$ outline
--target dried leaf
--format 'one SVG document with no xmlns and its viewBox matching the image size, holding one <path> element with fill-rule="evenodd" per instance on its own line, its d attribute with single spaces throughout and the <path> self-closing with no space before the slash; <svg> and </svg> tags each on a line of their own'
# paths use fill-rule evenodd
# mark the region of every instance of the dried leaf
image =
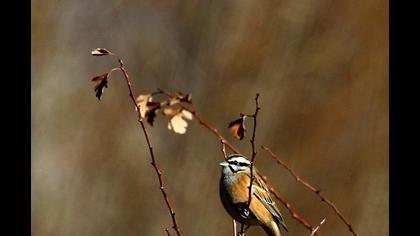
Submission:
<svg viewBox="0 0 420 236">
<path fill-rule="evenodd" d="M 107 79 L 108 75 L 108 73 L 104 73 L 106 74 L 99 75 L 93 78 L 92 81 L 97 82 L 95 81 L 100 81 L 106 79 Z"/>
<path fill-rule="evenodd" d="M 188 124 L 182 117 L 181 113 L 179 113 L 173 117 L 172 118 L 168 124 L 168 129 L 172 130 L 176 133 L 183 134 L 186 132 L 186 128 L 188 125 Z"/>
<path fill-rule="evenodd" d="M 152 95 L 150 94 L 144 94 L 146 95 L 141 95 L 136 98 L 136 101 L 137 105 L 136 109 L 140 108 L 140 114 L 142 118 L 147 118 L 147 122 L 151 125 L 153 126 L 154 119 L 161 105 L 159 102 L 152 102 Z"/>
<path fill-rule="evenodd" d="M 167 107 L 163 109 L 162 113 L 166 116 L 172 117 L 173 116 L 177 114 L 178 112 L 179 114 L 179 109 L 175 109 L 171 107 Z"/>
<path fill-rule="evenodd" d="M 192 114 L 189 111 L 183 110 L 182 111 L 178 113 L 172 117 L 168 124 L 168 129 L 172 130 L 176 133 L 183 134 L 186 132 L 186 128 L 188 127 L 188 124 L 184 119 L 192 120 L 193 118 Z"/>
<path fill-rule="evenodd" d="M 90 53 L 94 56 L 100 56 L 109 55 L 111 52 L 104 48 L 97 48 L 95 49 Z"/>
<path fill-rule="evenodd" d="M 158 102 L 148 102 L 146 105 L 146 110 L 147 108 L 145 115 L 147 118 L 147 122 L 152 126 L 153 126 L 154 118 L 155 118 L 160 107 L 160 103 Z"/>
<path fill-rule="evenodd" d="M 176 96 L 179 100 L 180 102 L 184 102 L 191 103 L 192 101 L 192 95 L 190 94 L 185 94 L 185 96 L 182 92 L 178 92 Z"/>
<path fill-rule="evenodd" d="M 156 115 L 159 110 L 160 106 L 160 103 L 154 103 L 158 105 L 156 105 L 151 107 L 151 108 L 148 106 L 150 109 L 146 112 L 147 122 L 148 123 L 152 126 L 153 126 L 153 123 L 155 120 Z"/>
<path fill-rule="evenodd" d="M 172 106 L 181 102 L 180 101 L 178 98 L 171 98 L 169 102 L 169 106 Z"/>
<path fill-rule="evenodd" d="M 190 94 L 184 95 L 183 93 L 179 92 L 174 96 L 175 97 L 170 98 L 168 105 L 171 106 L 172 106 L 179 103 L 184 102 L 190 103 L 192 102 L 192 98 L 191 100 L 192 95 Z"/>
<path fill-rule="evenodd" d="M 184 96 L 181 100 L 183 102 L 191 103 L 192 101 L 192 94 L 188 94 Z"/>
<path fill-rule="evenodd" d="M 140 109 L 140 113 L 142 118 L 144 118 L 146 117 L 146 113 L 148 109 L 147 104 L 147 103 L 152 101 L 152 97 L 151 94 L 144 94 L 146 95 L 141 95 L 137 97 L 136 101 L 137 105 Z"/>
<path fill-rule="evenodd" d="M 96 82 L 100 82 L 96 84 L 94 90 L 96 93 L 95 95 L 100 101 L 103 94 L 105 88 L 107 88 L 108 80 L 108 78 L 109 74 L 107 73 L 100 75 L 93 78 L 92 81 Z"/>
<path fill-rule="evenodd" d="M 241 140 L 244 138 L 245 132 L 246 131 L 244 123 L 246 116 L 242 116 L 242 117 L 238 119 L 231 122 L 228 127 L 230 131 L 236 139 Z"/>
<path fill-rule="evenodd" d="M 192 113 L 186 110 L 182 110 L 182 116 L 187 119 L 192 120 L 193 118 L 193 117 Z"/>
</svg>

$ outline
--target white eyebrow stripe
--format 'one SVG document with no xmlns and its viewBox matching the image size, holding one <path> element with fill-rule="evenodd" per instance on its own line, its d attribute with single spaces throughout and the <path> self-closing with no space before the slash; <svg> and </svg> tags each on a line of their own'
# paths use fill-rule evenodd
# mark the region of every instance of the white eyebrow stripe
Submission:
<svg viewBox="0 0 420 236">
<path fill-rule="evenodd" d="M 250 165 L 250 162 L 241 156 L 237 157 L 234 157 L 228 160 L 229 163 L 236 161 L 236 162 L 241 163 L 247 163 L 245 164 Z"/>
</svg>

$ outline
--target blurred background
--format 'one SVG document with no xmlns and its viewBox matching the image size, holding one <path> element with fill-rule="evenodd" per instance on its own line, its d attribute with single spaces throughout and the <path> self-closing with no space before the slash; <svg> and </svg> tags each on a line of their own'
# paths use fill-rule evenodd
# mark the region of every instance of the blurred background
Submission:
<svg viewBox="0 0 420 236">
<path fill-rule="evenodd" d="M 268 146 L 304 178 L 320 189 L 335 203 L 360 235 L 388 235 L 388 179 L 388 120 L 388 0 L 298 0 L 166 1 L 148 0 L 86 1 L 38 0 L 32 2 L 32 233 L 36 236 L 113 235 L 166 235 L 164 229 L 171 227 L 172 223 L 160 192 L 145 140 L 138 125 L 134 108 L 129 99 L 126 85 L 115 72 L 101 102 L 95 97 L 91 78 L 118 64 L 114 59 L 107 57 L 94 57 L 89 54 L 94 47 L 105 47 L 122 56 L 137 94 L 150 92 L 159 87 L 169 91 L 191 93 L 197 112 L 248 156 L 251 152 L 249 141 L 235 142 L 226 126 L 241 113 L 253 113 L 255 92 L 260 92 L 260 109 L 256 144 Z M 220 141 L 194 121 L 189 123 L 187 134 L 180 135 L 167 130 L 167 117 L 158 116 L 153 127 L 148 128 L 158 161 L 163 171 L 168 194 L 173 204 L 183 235 L 232 235 L 231 219 L 224 210 L 219 199 L 218 186 L 222 156 Z M 283 169 L 275 164 L 264 151 L 259 151 L 256 161 L 258 169 L 269 177 L 277 189 L 301 215 L 314 225 L 327 218 L 320 231 L 322 235 L 350 235 L 346 227 L 317 196 L 300 185 Z M 307 230 L 291 218 L 286 208 L 279 204 L 289 228 L 289 235 L 309 235 Z M 246 235 L 265 235 L 261 229 L 254 227 Z M 250 121 L 247 129 L 253 129 Z"/>
</svg>

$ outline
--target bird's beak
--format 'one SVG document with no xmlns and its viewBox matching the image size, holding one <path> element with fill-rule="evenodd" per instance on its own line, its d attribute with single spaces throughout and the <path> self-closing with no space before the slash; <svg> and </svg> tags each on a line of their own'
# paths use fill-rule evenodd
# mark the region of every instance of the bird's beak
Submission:
<svg viewBox="0 0 420 236">
<path fill-rule="evenodd" d="M 224 161 L 218 164 L 221 166 L 228 166 L 229 165 L 226 161 Z"/>
</svg>

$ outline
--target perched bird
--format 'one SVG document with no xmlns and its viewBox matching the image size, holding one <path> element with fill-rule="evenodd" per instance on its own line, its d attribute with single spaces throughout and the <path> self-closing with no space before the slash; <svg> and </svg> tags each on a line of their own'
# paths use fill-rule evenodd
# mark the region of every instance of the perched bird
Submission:
<svg viewBox="0 0 420 236">
<path fill-rule="evenodd" d="M 219 191 L 221 200 L 225 209 L 235 221 L 241 222 L 244 220 L 244 225 L 260 225 L 269 236 L 281 236 L 280 227 L 281 226 L 287 231 L 288 231 L 287 227 L 282 216 L 271 197 L 268 188 L 257 171 L 255 167 L 253 167 L 253 173 L 252 196 L 249 208 L 249 214 L 247 218 L 244 213 L 249 197 L 249 189 L 251 173 L 250 170 L 251 162 L 242 155 L 238 154 L 232 154 L 228 156 L 227 160 L 220 163 L 222 167 L 221 176 L 219 186 Z"/>
</svg>

